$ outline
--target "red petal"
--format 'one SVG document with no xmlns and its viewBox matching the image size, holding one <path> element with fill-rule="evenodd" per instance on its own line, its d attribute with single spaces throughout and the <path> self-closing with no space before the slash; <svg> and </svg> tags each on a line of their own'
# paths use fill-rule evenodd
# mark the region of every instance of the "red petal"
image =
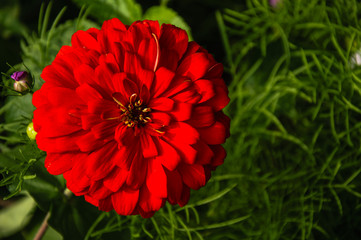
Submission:
<svg viewBox="0 0 361 240">
<path fill-rule="evenodd" d="M 69 75 L 64 76 L 56 67 L 52 65 L 47 65 L 43 70 L 41 74 L 41 77 L 45 82 L 50 83 L 56 86 L 74 89 L 78 86 L 78 83 Z"/>
<path fill-rule="evenodd" d="M 162 207 L 163 203 L 163 202 L 162 198 L 160 198 L 151 193 L 148 189 L 146 185 L 145 185 L 141 188 L 140 192 L 139 201 L 139 207 L 146 213 L 157 211 Z"/>
<path fill-rule="evenodd" d="M 99 115 L 97 114 L 86 114 L 81 116 L 82 126 L 84 130 L 88 130 L 92 128 L 93 126 L 98 124 L 102 121 Z"/>
<path fill-rule="evenodd" d="M 77 47 L 82 48 L 84 47 L 88 49 L 92 49 L 97 51 L 100 52 L 100 46 L 96 39 L 90 34 L 89 33 L 85 31 L 79 30 L 73 34 L 71 41 L 73 47 Z"/>
<path fill-rule="evenodd" d="M 160 67 L 155 73 L 155 76 L 151 90 L 151 92 L 154 98 L 158 97 L 160 95 L 167 89 L 175 75 L 175 73 L 171 71 L 164 67 Z"/>
<path fill-rule="evenodd" d="M 74 76 L 79 85 L 86 83 L 94 83 L 95 81 L 94 76 L 95 78 L 94 69 L 87 65 L 87 64 L 83 64 L 74 69 Z"/>
<path fill-rule="evenodd" d="M 151 135 L 145 134 L 141 134 L 140 138 L 141 142 L 141 145 L 144 158 L 150 158 L 158 155 L 158 152 L 156 146 L 154 142 L 154 140 Z"/>
<path fill-rule="evenodd" d="M 36 142 L 39 148 L 40 149 L 49 153 L 50 152 L 58 153 L 61 152 L 79 151 L 79 147 L 77 146 L 76 142 L 84 133 L 83 131 L 79 131 L 65 136 L 53 138 L 48 138 L 43 136 L 39 134 L 36 137 Z"/>
<path fill-rule="evenodd" d="M 116 128 L 119 124 L 119 122 L 117 121 L 104 121 L 94 126 L 91 130 L 95 137 L 95 138 L 100 139 L 113 139 Z"/>
<path fill-rule="evenodd" d="M 109 175 L 104 178 L 103 183 L 107 188 L 114 192 L 116 192 L 122 187 L 126 180 L 128 176 L 128 171 L 115 167 L 113 170 Z"/>
<path fill-rule="evenodd" d="M 177 64 L 179 60 L 182 57 L 186 50 L 188 45 L 188 38 L 187 33 L 183 30 L 179 28 L 169 24 L 163 24 L 161 28 L 161 31 L 159 41 L 161 47 L 164 52 L 168 52 L 172 50 L 176 52 L 178 57 L 174 60 Z"/>
<path fill-rule="evenodd" d="M 87 168 L 86 173 L 88 177 L 94 181 L 101 179 L 108 175 L 111 172 L 115 165 L 114 161 L 111 159 L 116 155 L 117 151 L 117 147 L 116 142 L 112 141 L 101 148 L 95 151 L 90 154 L 87 160 Z"/>
<path fill-rule="evenodd" d="M 112 201 L 115 211 L 120 215 L 130 215 L 133 211 L 135 207 L 137 204 L 139 196 L 139 190 L 132 190 L 128 189 L 130 190 L 121 190 L 113 194 L 112 195 Z"/>
<path fill-rule="evenodd" d="M 80 98 L 86 102 L 93 100 L 102 99 L 103 99 L 102 95 L 95 89 L 88 84 L 86 83 L 85 83 L 81 85 L 76 89 L 76 92 Z"/>
<path fill-rule="evenodd" d="M 147 163 L 143 157 L 139 152 L 136 152 L 130 168 L 130 170 L 126 183 L 129 186 L 133 189 L 138 189 L 143 185 L 147 171 Z"/>
<path fill-rule="evenodd" d="M 161 112 L 151 112 L 149 116 L 151 118 L 152 122 L 153 123 L 162 125 L 161 126 L 161 127 L 166 126 L 168 126 L 171 120 L 171 118 L 167 113 Z"/>
<path fill-rule="evenodd" d="M 195 86 L 198 90 L 198 91 L 202 96 L 201 100 L 198 102 L 201 103 L 210 99 L 215 96 L 214 83 L 213 85 L 212 81 L 201 79 L 194 82 Z"/>
<path fill-rule="evenodd" d="M 173 110 L 170 112 L 169 112 L 175 119 L 176 120 L 180 122 L 183 121 L 185 121 L 191 118 L 192 111 L 193 105 L 189 103 L 187 103 L 175 102 Z"/>
<path fill-rule="evenodd" d="M 168 169 L 168 170 L 173 171 L 177 166 L 180 161 L 180 157 L 177 151 L 169 144 L 163 140 L 161 139 L 159 139 L 159 143 L 158 143 L 157 147 L 159 151 L 159 155 L 156 158 L 160 161 L 162 165 Z"/>
<path fill-rule="evenodd" d="M 192 80 L 196 80 L 202 78 L 208 71 L 210 67 L 210 62 L 208 58 L 206 53 L 200 52 L 191 55 L 187 57 L 183 60 L 178 68 L 176 73 L 183 76 L 186 76 L 192 79 Z"/>
<path fill-rule="evenodd" d="M 58 175 L 70 170 L 72 167 L 72 158 L 78 154 L 70 153 L 59 153 L 61 154 L 55 153 L 48 153 L 45 159 L 45 166 L 50 174 L 54 175 Z"/>
<path fill-rule="evenodd" d="M 166 198 L 167 196 L 167 178 L 162 165 L 158 158 L 152 158 L 148 160 L 148 171 L 146 180 L 146 184 L 150 192 L 157 197 L 162 198 Z"/>
<path fill-rule="evenodd" d="M 202 165 L 195 164 L 191 165 L 185 164 L 180 164 L 177 168 L 182 177 L 184 183 L 189 187 L 195 190 L 197 190 L 205 185 L 206 181 L 205 173 L 204 169 Z"/>
<path fill-rule="evenodd" d="M 103 146 L 104 144 L 104 140 L 102 139 L 96 139 L 93 134 L 92 132 L 87 132 L 89 133 L 85 134 L 79 138 L 76 142 L 76 143 L 79 147 L 80 151 L 85 152 L 90 152 L 95 150 Z"/>
<path fill-rule="evenodd" d="M 198 140 L 199 139 L 199 135 L 198 131 L 188 124 L 183 122 L 175 122 L 170 125 L 165 137 L 169 139 L 173 142 L 181 142 L 187 144 L 195 144 Z"/>
<path fill-rule="evenodd" d="M 88 195 L 93 198 L 98 200 L 106 198 L 111 194 L 113 193 L 103 185 L 102 181 L 97 181 L 92 183 L 88 191 Z"/>
<path fill-rule="evenodd" d="M 216 112 L 221 110 L 229 103 L 230 99 L 228 96 L 228 91 L 226 91 L 223 87 L 215 86 L 215 92 L 216 92 L 214 97 L 205 102 L 205 104 L 212 106 Z"/>
<path fill-rule="evenodd" d="M 168 98 L 162 97 L 160 98 L 155 98 L 151 99 L 148 105 L 148 107 L 152 109 L 152 110 L 165 111 L 170 111 L 172 110 L 174 105 L 174 101 Z"/>
<path fill-rule="evenodd" d="M 73 166 L 71 170 L 63 174 L 64 177 L 67 181 L 67 187 L 77 196 L 85 194 L 88 190 L 88 188 L 90 184 L 90 179 L 84 174 L 86 170 L 86 163 L 88 155 L 89 154 L 85 154 L 81 153 L 72 156 L 73 162 Z"/>
</svg>

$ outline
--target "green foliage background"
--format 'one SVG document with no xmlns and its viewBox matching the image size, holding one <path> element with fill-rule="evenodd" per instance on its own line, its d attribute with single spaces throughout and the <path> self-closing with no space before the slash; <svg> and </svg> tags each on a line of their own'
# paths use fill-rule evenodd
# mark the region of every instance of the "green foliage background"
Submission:
<svg viewBox="0 0 361 240">
<path fill-rule="evenodd" d="M 361 3 L 355 0 L 283 0 L 274 8 L 265 0 L 225 1 L 211 0 L 162 1 L 158 2 L 126 0 L 91 0 L 56 1 L 42 5 L 40 0 L 32 0 L 33 8 L 21 1 L 11 1 L 0 8 L 0 26 L 2 60 L 1 71 L 10 73 L 14 71 L 4 64 L 6 60 L 17 69 L 29 68 L 36 82 L 35 91 L 41 84 L 40 73 L 54 58 L 61 45 L 69 44 L 71 35 L 77 30 L 101 25 L 106 18 L 117 17 L 129 24 L 138 19 L 156 19 L 183 27 L 199 43 L 212 53 L 225 67 L 224 78 L 228 85 L 231 102 L 225 111 L 232 119 L 231 136 L 225 145 L 228 155 L 224 164 L 216 170 L 208 184 L 200 190 L 192 192 L 189 204 L 182 208 L 168 204 L 150 219 L 143 219 L 138 216 L 121 217 L 114 212 L 102 213 L 79 197 L 70 196 L 65 190 L 65 183 L 62 177 L 49 175 L 43 167 L 44 155 L 26 136 L 25 129 L 32 117 L 31 95 L 1 98 L 0 151 L 1 197 L 16 196 L 0 203 L 0 238 L 19 239 L 32 239 L 46 214 L 50 211 L 49 228 L 43 239 L 338 239 L 358 239 L 361 234 L 361 160 L 361 69 L 357 57 L 361 52 Z M 26 15 L 40 10 L 39 18 L 28 21 Z M 11 87 L 11 82 L 5 75 L 2 83 Z M 10 92 L 3 87 L 3 94 Z"/>
</svg>

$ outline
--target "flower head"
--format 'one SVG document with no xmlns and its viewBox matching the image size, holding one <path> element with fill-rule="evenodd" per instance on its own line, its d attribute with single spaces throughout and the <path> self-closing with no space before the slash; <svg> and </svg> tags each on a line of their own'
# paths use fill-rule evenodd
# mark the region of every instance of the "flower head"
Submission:
<svg viewBox="0 0 361 240">
<path fill-rule="evenodd" d="M 17 71 L 12 74 L 11 77 L 15 82 L 14 83 L 14 90 L 21 93 L 25 92 L 29 90 L 29 84 L 28 73 L 25 71 Z"/>
<path fill-rule="evenodd" d="M 114 209 L 120 215 L 140 214 L 144 217 L 150 217 L 168 201 L 172 204 L 184 205 L 188 202 L 191 188 L 198 189 L 206 184 L 213 170 L 223 163 L 226 153 L 221 145 L 229 135 L 229 119 L 222 111 L 229 101 L 227 88 L 222 78 L 223 67 L 204 49 L 194 42 L 189 42 L 186 32 L 172 25 L 164 24 L 160 27 L 157 21 L 138 21 L 129 26 L 124 25 L 117 18 L 105 21 L 100 30 L 92 28 L 86 31 L 78 31 L 72 36 L 71 46 L 63 46 L 52 63 L 44 69 L 41 76 L 45 81 L 41 89 L 34 94 L 33 103 L 37 108 L 34 113 L 34 129 L 38 132 L 36 139 L 39 148 L 47 152 L 45 165 L 50 174 L 62 174 L 67 181 L 67 187 L 76 195 L 84 195 L 86 200 L 105 212 Z"/>
</svg>

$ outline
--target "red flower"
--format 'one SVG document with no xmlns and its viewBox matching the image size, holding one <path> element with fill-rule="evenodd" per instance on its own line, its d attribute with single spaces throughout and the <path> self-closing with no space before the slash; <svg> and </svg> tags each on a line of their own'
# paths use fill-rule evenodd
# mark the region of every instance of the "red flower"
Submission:
<svg viewBox="0 0 361 240">
<path fill-rule="evenodd" d="M 45 165 L 50 174 L 62 174 L 67 181 L 67 187 L 76 195 L 84 195 L 86 200 L 105 212 L 114 209 L 120 215 L 140 214 L 144 217 L 150 217 L 163 206 L 166 200 L 173 204 L 185 205 L 188 201 L 191 189 L 198 189 L 204 185 L 210 177 L 211 170 L 222 164 L 226 154 L 221 145 L 229 135 L 229 118 L 221 112 L 228 103 L 227 88 L 222 78 L 223 67 L 204 49 L 194 42 L 189 42 L 186 32 L 174 26 L 165 24 L 160 27 L 157 21 L 138 21 L 129 26 L 123 25 L 117 18 L 105 22 L 100 30 L 92 28 L 86 31 L 77 31 L 72 38 L 72 46 L 63 46 L 52 63 L 44 69 L 41 76 L 45 81 L 41 89 L 34 94 L 33 103 L 37 108 L 34 113 L 34 127 L 37 132 L 36 140 L 39 148 L 47 152 Z"/>
</svg>

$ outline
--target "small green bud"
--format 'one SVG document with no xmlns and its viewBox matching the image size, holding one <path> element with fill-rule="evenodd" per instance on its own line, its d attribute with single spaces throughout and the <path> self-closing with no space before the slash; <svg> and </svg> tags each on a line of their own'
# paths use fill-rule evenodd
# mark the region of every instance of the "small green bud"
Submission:
<svg viewBox="0 0 361 240">
<path fill-rule="evenodd" d="M 27 130 L 26 131 L 28 136 L 30 140 L 35 140 L 37 133 L 34 129 L 33 124 L 33 122 L 32 122 L 27 126 Z"/>
</svg>

